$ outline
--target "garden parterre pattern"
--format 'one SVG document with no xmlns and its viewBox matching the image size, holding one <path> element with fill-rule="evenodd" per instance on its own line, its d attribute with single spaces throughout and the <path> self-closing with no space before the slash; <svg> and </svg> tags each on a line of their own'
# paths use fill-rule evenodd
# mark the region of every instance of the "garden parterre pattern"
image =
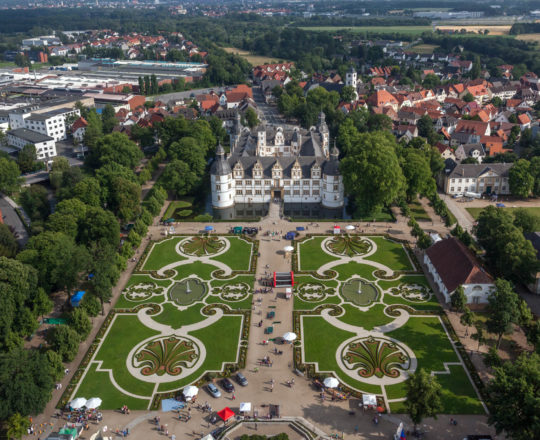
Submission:
<svg viewBox="0 0 540 440">
<path fill-rule="evenodd" d="M 335 375 L 347 388 L 382 396 L 388 407 L 402 409 L 405 398 L 404 382 L 418 367 L 442 378 L 454 375 L 460 380 L 442 380 L 444 412 L 452 415 L 459 412 L 484 414 L 486 410 L 438 313 L 441 309 L 423 274 L 419 271 L 405 246 L 398 242 L 382 236 L 363 236 L 355 242 L 362 242 L 362 252 L 347 251 L 342 241 L 336 253 L 335 237 L 308 237 L 295 243 L 296 259 L 295 276 L 300 281 L 295 287 L 295 327 L 300 335 L 296 363 L 312 365 L 318 373 Z M 469 378 L 464 384 L 462 376 Z"/>
<path fill-rule="evenodd" d="M 116 409 L 129 402 L 132 409 L 149 409 L 157 393 L 175 391 L 198 381 L 208 372 L 221 372 L 227 365 L 239 362 L 242 343 L 248 337 L 243 330 L 245 315 L 243 311 L 251 310 L 254 275 L 245 275 L 230 267 L 224 262 L 230 259 L 235 267 L 251 268 L 254 244 L 237 237 L 219 236 L 208 242 L 197 237 L 172 237 L 152 244 L 140 267 L 152 267 L 152 272 L 143 270 L 133 274 L 118 302 L 111 320 L 99 342 L 71 397 L 77 395 L 79 389 L 92 389 L 95 394 L 104 395 L 102 409 Z M 220 345 L 216 345 L 217 335 L 221 335 Z M 222 261 L 215 261 L 212 257 L 221 257 Z M 164 265 L 157 268 L 160 261 Z"/>
</svg>

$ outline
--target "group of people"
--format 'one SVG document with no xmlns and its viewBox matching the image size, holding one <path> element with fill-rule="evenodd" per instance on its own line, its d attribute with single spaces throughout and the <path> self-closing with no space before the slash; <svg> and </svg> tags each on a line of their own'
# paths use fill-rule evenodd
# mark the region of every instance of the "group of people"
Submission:
<svg viewBox="0 0 540 440">
<path fill-rule="evenodd" d="M 123 405 L 121 409 L 122 413 L 128 415 L 130 414 L 130 410 L 127 405 Z"/>
<path fill-rule="evenodd" d="M 274 364 L 273 363 L 268 355 L 264 356 L 266 357 L 263 357 L 260 363 L 262 364 L 260 365 L 265 365 L 270 367 Z"/>
</svg>

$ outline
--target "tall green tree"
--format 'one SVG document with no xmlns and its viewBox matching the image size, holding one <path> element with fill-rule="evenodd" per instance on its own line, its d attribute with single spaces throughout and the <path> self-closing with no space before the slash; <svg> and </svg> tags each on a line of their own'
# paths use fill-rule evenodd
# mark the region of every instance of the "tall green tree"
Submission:
<svg viewBox="0 0 540 440">
<path fill-rule="evenodd" d="M 406 183 L 395 151 L 396 145 L 395 138 L 389 133 L 377 132 L 363 134 L 354 140 L 346 157 L 342 160 L 340 168 L 347 193 L 354 197 L 358 207 L 359 215 L 370 216 L 377 214 L 381 209 L 394 201 L 404 191 Z"/>
<path fill-rule="evenodd" d="M 417 194 L 426 194 L 429 190 L 433 190 L 435 187 L 435 183 L 432 176 L 429 162 L 424 152 L 416 149 L 406 148 L 403 153 L 401 167 L 407 184 L 406 195 L 409 202 L 416 198 Z"/>
<path fill-rule="evenodd" d="M 101 119 L 94 108 L 88 111 L 86 119 L 88 124 L 85 130 L 83 141 L 84 145 L 90 149 L 90 152 L 95 147 L 96 143 L 101 137 L 103 134 L 103 130 L 102 123 Z"/>
<path fill-rule="evenodd" d="M 503 335 L 512 333 L 514 324 L 517 324 L 520 318 L 520 311 L 519 307 L 520 303 L 519 296 L 514 291 L 511 284 L 506 280 L 498 278 L 495 282 L 495 290 L 488 298 L 488 318 L 486 322 L 486 326 L 488 331 L 497 335 L 497 349 L 499 346 Z"/>
<path fill-rule="evenodd" d="M 26 144 L 19 152 L 17 158 L 17 162 L 20 169 L 22 173 L 29 173 L 35 171 L 36 167 L 37 155 L 35 146 L 32 144 Z"/>
<path fill-rule="evenodd" d="M 474 323 L 474 313 L 466 306 L 460 318 L 460 322 L 464 327 L 465 325 L 466 329 L 465 336 L 468 336 L 469 327 L 473 325 Z"/>
<path fill-rule="evenodd" d="M 115 112 L 114 108 L 111 104 L 107 104 L 104 108 L 101 115 L 103 133 L 108 134 L 112 132 L 114 127 L 119 123 L 115 116 Z"/>
<path fill-rule="evenodd" d="M 92 325 L 89 317 L 84 309 L 77 307 L 69 314 L 68 324 L 72 329 L 76 331 L 79 336 L 81 341 L 86 339 L 92 328 Z"/>
<path fill-rule="evenodd" d="M 251 128 L 253 128 L 257 126 L 260 122 L 257 116 L 257 114 L 253 108 L 249 107 L 246 111 L 244 115 L 247 125 Z"/>
<path fill-rule="evenodd" d="M 10 257 L 11 258 L 15 256 L 18 250 L 18 245 L 16 240 L 13 234 L 9 228 L 6 224 L 0 223 L 0 256 Z"/>
<path fill-rule="evenodd" d="M 519 159 L 512 167 L 509 172 L 509 185 L 512 195 L 524 198 L 528 197 L 532 192 L 534 185 L 534 178 L 531 174 L 530 169 L 530 162 L 524 159 Z"/>
<path fill-rule="evenodd" d="M 162 183 L 164 188 L 172 193 L 176 196 L 180 196 L 192 193 L 191 192 L 200 181 L 194 171 L 191 170 L 188 164 L 180 160 L 172 160 L 166 167 L 162 175 Z"/>
<path fill-rule="evenodd" d="M 436 378 L 427 373 L 424 369 L 421 368 L 411 375 L 405 383 L 407 399 L 405 405 L 413 423 L 416 432 L 417 425 L 421 423 L 424 418 L 429 417 L 437 418 L 437 415 L 443 410 L 441 399 L 441 387 Z"/>
<path fill-rule="evenodd" d="M 515 225 L 521 229 L 525 233 L 529 233 L 534 232 L 540 230 L 540 218 L 532 212 L 524 208 L 518 208 L 513 211 Z"/>
<path fill-rule="evenodd" d="M 71 362 L 77 354 L 81 338 L 76 331 L 69 326 L 63 325 L 59 325 L 48 330 L 46 339 L 52 350 L 53 350 L 59 354 L 65 362 Z"/>
<path fill-rule="evenodd" d="M 495 426 L 497 434 L 505 433 L 507 437 L 517 440 L 524 440 L 540 438 L 540 427 L 538 410 L 540 403 L 540 356 L 536 353 L 529 354 L 524 353 L 512 362 L 505 362 L 503 366 L 494 368 L 494 377 L 487 386 L 487 402 L 490 412 L 488 420 L 490 424 Z"/>
<path fill-rule="evenodd" d="M 27 434 L 28 429 L 30 426 L 30 421 L 28 417 L 25 417 L 18 413 L 13 413 L 9 418 L 6 423 L 7 427 L 6 434 L 9 439 L 20 439 Z"/>
<path fill-rule="evenodd" d="M 467 298 L 464 292 L 464 289 L 462 285 L 459 285 L 455 290 L 450 296 L 451 304 L 452 308 L 459 312 L 463 312 L 467 306 Z"/>
<path fill-rule="evenodd" d="M 19 167 L 15 161 L 4 157 L 0 157 L 0 191 L 9 194 L 19 189 L 21 179 L 20 178 L 21 173 Z"/>
<path fill-rule="evenodd" d="M 111 162 L 121 165 L 131 169 L 138 165 L 143 156 L 139 147 L 124 134 L 115 132 L 104 136 L 98 139 L 95 143 L 94 147 L 91 148 L 89 153 L 86 158 L 85 163 L 92 168 L 98 168 Z"/>
</svg>

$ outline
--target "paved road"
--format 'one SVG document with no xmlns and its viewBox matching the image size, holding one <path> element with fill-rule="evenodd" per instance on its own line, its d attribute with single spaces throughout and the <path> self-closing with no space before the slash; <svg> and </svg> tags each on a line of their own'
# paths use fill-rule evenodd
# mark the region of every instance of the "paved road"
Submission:
<svg viewBox="0 0 540 440">
<path fill-rule="evenodd" d="M 287 121 L 279 112 L 276 106 L 273 106 L 266 103 L 260 87 L 255 85 L 253 88 L 253 94 L 254 100 L 257 105 L 257 111 L 260 119 L 262 123 L 273 125 L 287 125 Z"/>
<path fill-rule="evenodd" d="M 17 214 L 13 206 L 7 201 L 5 195 L 0 198 L 0 209 L 2 213 L 2 216 L 4 223 L 13 228 L 18 242 L 21 246 L 25 245 L 28 239 L 28 234 L 21 220 Z"/>
<path fill-rule="evenodd" d="M 463 229 L 471 232 L 474 222 L 474 220 L 470 214 L 462 207 L 457 204 L 462 202 L 457 202 L 458 199 L 454 199 L 446 194 L 439 193 L 439 195 L 446 204 L 448 208 L 456 218 Z"/>
</svg>

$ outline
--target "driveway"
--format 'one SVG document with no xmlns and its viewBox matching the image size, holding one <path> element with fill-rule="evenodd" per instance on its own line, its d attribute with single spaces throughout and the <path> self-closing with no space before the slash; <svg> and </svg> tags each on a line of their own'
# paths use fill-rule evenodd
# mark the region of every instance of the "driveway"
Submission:
<svg viewBox="0 0 540 440">
<path fill-rule="evenodd" d="M 473 226 L 475 221 L 471 215 L 466 211 L 465 207 L 470 207 L 470 203 L 456 202 L 460 199 L 453 199 L 452 197 L 442 193 L 439 193 L 440 198 L 445 202 L 447 206 L 450 211 L 456 218 L 459 223 L 462 227 L 464 229 L 471 232 Z"/>
</svg>

